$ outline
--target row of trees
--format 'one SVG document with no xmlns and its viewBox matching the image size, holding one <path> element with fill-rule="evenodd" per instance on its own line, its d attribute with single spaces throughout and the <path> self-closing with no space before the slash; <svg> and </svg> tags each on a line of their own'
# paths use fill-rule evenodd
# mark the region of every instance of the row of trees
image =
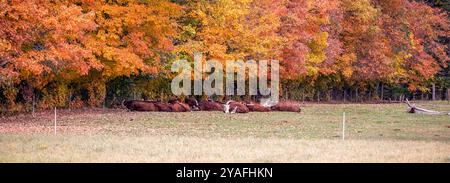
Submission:
<svg viewBox="0 0 450 183">
<path fill-rule="evenodd" d="M 41 109 L 53 107 L 113 106 L 125 98 L 165 98 L 170 96 L 170 82 L 173 75 L 170 71 L 171 63 L 178 59 L 192 60 L 194 51 L 203 52 L 205 59 L 214 58 L 220 60 L 250 60 L 273 59 L 280 60 L 283 97 L 300 100 L 346 100 L 397 99 L 409 94 L 429 92 L 432 85 L 443 90 L 450 88 L 448 52 L 449 33 L 448 5 L 436 1 L 424 2 L 405 0 L 105 0 L 101 1 L 87 0 L 0 0 L 0 98 L 3 111 L 21 111 L 29 109 L 34 103 Z M 434 8 L 430 5 L 443 7 Z"/>
</svg>

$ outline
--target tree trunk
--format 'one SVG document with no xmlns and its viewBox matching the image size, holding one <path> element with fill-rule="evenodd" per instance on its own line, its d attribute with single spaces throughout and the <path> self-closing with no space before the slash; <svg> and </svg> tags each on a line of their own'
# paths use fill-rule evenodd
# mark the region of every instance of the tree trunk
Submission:
<svg viewBox="0 0 450 183">
<path fill-rule="evenodd" d="M 347 89 L 343 88 L 343 101 L 346 102 L 346 90 Z"/>
<path fill-rule="evenodd" d="M 432 115 L 436 115 L 441 114 L 441 112 L 430 110 L 422 108 L 416 107 L 416 106 L 411 104 L 408 100 L 409 99 L 406 99 L 406 103 L 408 106 L 409 107 L 408 112 L 411 113 L 428 114 Z"/>
<path fill-rule="evenodd" d="M 336 95 L 336 90 L 333 89 L 335 88 L 331 89 L 331 100 L 335 100 L 336 98 L 335 99 Z"/>
<path fill-rule="evenodd" d="M 434 82 L 432 85 L 432 100 L 435 101 L 436 99 L 436 86 Z"/>
<path fill-rule="evenodd" d="M 32 104 L 32 117 L 35 117 L 35 108 L 36 104 L 35 106 L 36 102 L 36 98 L 35 93 L 33 88 Z"/>
<path fill-rule="evenodd" d="M 317 93 L 317 101 L 319 104 L 320 100 L 320 90 L 318 90 Z"/>
<path fill-rule="evenodd" d="M 68 106 L 68 110 L 71 111 L 71 106 L 70 105 L 72 98 L 72 91 L 73 90 L 69 89 L 68 101 L 68 105 L 66 106 Z M 105 98 L 106 100 L 106 97 Z"/>
<path fill-rule="evenodd" d="M 287 85 L 283 88 L 285 88 L 285 94 L 284 99 L 287 100 L 288 98 L 288 89 L 289 91 L 288 87 L 290 86 Z"/>
<path fill-rule="evenodd" d="M 382 102 L 384 99 L 384 86 L 382 82 L 381 84 L 381 97 L 380 98 Z"/>
<path fill-rule="evenodd" d="M 450 88 L 447 88 L 447 101 L 450 102 Z"/>
<path fill-rule="evenodd" d="M 327 102 L 330 101 L 331 95 L 331 90 L 329 89 L 328 88 L 325 95 L 325 99 Z"/>
</svg>

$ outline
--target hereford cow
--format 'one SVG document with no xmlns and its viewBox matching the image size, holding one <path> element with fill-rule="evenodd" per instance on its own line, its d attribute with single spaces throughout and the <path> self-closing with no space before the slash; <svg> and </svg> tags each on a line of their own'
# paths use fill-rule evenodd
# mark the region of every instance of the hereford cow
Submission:
<svg viewBox="0 0 450 183">
<path fill-rule="evenodd" d="M 246 105 L 250 112 L 269 112 L 272 110 L 268 107 L 266 107 L 260 104 L 255 102 L 248 101 L 247 100 Z"/>
<path fill-rule="evenodd" d="M 199 104 L 197 100 L 195 98 L 191 97 L 189 98 L 185 98 L 185 103 L 188 104 L 191 109 L 191 110 L 196 111 L 200 110 L 199 108 Z"/>
<path fill-rule="evenodd" d="M 300 104 L 293 102 L 279 102 L 270 108 L 275 111 L 294 112 L 301 112 Z"/>
<path fill-rule="evenodd" d="M 224 110 L 222 110 L 226 113 L 247 113 L 249 112 L 249 108 L 243 103 L 232 101 L 228 101 L 224 106 Z"/>
<path fill-rule="evenodd" d="M 122 103 L 122 105 L 126 107 L 128 110 L 133 111 L 158 111 L 158 109 L 153 102 L 145 101 L 141 101 L 137 100 L 125 101 L 125 99 Z"/>
</svg>

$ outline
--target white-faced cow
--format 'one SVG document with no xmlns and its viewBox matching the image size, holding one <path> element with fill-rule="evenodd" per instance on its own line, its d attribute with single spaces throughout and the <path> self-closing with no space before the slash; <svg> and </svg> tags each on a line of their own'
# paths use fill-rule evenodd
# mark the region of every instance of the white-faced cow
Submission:
<svg viewBox="0 0 450 183">
<path fill-rule="evenodd" d="M 251 113 L 252 112 L 269 112 L 271 111 L 270 107 L 266 107 L 258 103 L 250 101 L 247 101 L 245 104 Z"/>
<path fill-rule="evenodd" d="M 225 104 L 224 105 L 224 110 L 222 110 L 226 113 L 247 113 L 249 112 L 249 108 L 243 103 L 233 101 L 229 101 Z"/>
<path fill-rule="evenodd" d="M 199 108 L 199 104 L 197 100 L 195 98 L 191 97 L 189 98 L 185 98 L 185 103 L 188 104 L 191 109 L 191 110 L 196 111 L 200 110 Z"/>
</svg>

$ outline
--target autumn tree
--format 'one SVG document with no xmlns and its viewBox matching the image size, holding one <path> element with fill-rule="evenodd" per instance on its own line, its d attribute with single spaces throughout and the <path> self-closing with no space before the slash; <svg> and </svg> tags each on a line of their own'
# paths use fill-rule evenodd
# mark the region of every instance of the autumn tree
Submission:
<svg viewBox="0 0 450 183">
<path fill-rule="evenodd" d="M 76 106 L 81 107 L 87 105 L 97 107 L 109 100 L 111 104 L 118 104 L 120 99 L 133 98 L 162 98 L 171 96 L 168 86 L 173 75 L 170 71 L 171 63 L 178 58 L 192 61 L 193 52 L 202 52 L 205 59 L 216 59 L 226 63 L 230 60 L 268 60 L 275 59 L 280 61 L 284 98 L 314 100 L 344 98 L 350 96 L 366 95 L 365 99 L 379 98 L 378 91 L 384 92 L 384 84 L 391 89 L 390 95 L 420 92 L 429 92 L 430 83 L 444 89 L 450 87 L 448 51 L 449 35 L 448 3 L 436 0 L 224 0 L 109 0 L 102 1 L 86 0 L 38 0 L 34 1 L 16 0 L 2 0 L 0 4 L 0 90 L 1 107 L 9 111 L 22 111 L 29 108 L 34 98 L 39 108 Z"/>
<path fill-rule="evenodd" d="M 87 75 L 91 69 L 100 69 L 102 66 L 95 58 L 92 51 L 86 48 L 84 36 L 95 30 L 97 26 L 94 21 L 94 16 L 93 12 L 83 12 L 81 8 L 73 4 L 57 1 L 41 1 L 1 1 L 0 8 L 0 25 L 2 28 L 0 31 L 0 60 L 2 67 L 1 83 L 3 87 L 3 94 L 7 99 L 8 103 L 13 104 L 18 91 L 14 89 L 16 84 L 22 81 L 34 88 L 43 89 L 48 83 L 57 82 L 63 85 L 60 89 L 64 90 L 65 83 L 78 77 Z M 44 100 L 58 105 L 62 105 L 61 97 L 50 97 L 51 93 L 55 92 L 58 87 L 54 87 L 55 91 L 42 91 L 49 95 Z"/>
<path fill-rule="evenodd" d="M 441 36 L 448 37 L 449 33 L 449 22 L 445 13 L 438 9 L 434 9 L 422 3 L 399 0 L 390 1 L 382 0 L 374 1 L 380 8 L 383 13 L 383 30 L 389 39 L 390 51 L 396 70 L 396 74 L 392 77 L 398 82 L 408 84 L 411 91 L 419 90 L 426 91 L 426 81 L 430 79 L 441 69 L 447 67 L 448 56 L 446 52 L 447 46 L 440 41 Z"/>
<path fill-rule="evenodd" d="M 104 99 L 106 91 L 105 82 L 119 76 L 126 76 L 142 74 L 153 74 L 162 71 L 160 63 L 162 53 L 169 52 L 173 49 L 172 39 L 177 35 L 176 17 L 180 14 L 181 7 L 166 0 L 150 0 L 146 1 L 134 0 L 125 0 L 123 1 L 98 1 L 91 3 L 86 3 L 85 9 L 95 12 L 95 20 L 98 25 L 97 33 L 88 36 L 86 47 L 93 51 L 97 58 L 103 64 L 103 69 L 98 73 L 92 73 L 88 79 L 86 85 L 91 94 L 90 105 L 99 105 Z"/>
<path fill-rule="evenodd" d="M 283 69 L 282 76 L 284 79 L 285 90 L 288 91 L 292 90 L 292 87 L 299 87 L 305 89 L 301 93 L 315 92 L 312 90 L 316 86 L 321 85 L 325 87 L 330 77 L 337 72 L 340 66 L 338 60 L 342 51 L 342 46 L 339 35 L 341 30 L 342 12 L 339 5 L 339 1 L 323 1 L 301 0 L 290 0 L 285 3 L 286 10 L 282 17 L 282 23 L 280 35 L 284 37 L 286 41 L 282 50 L 282 63 Z M 293 84 L 295 86 L 289 87 Z"/>
<path fill-rule="evenodd" d="M 263 59 L 275 58 L 277 55 L 277 48 L 281 43 L 281 39 L 277 33 L 280 25 L 279 18 L 279 2 L 265 0 L 261 1 L 245 0 L 227 0 L 209 1 L 206 0 L 202 1 L 186 1 L 186 14 L 180 21 L 182 28 L 182 35 L 178 52 L 187 55 L 192 55 L 193 50 L 204 53 L 207 57 L 222 60 L 232 60 L 249 58 L 258 59 Z"/>
</svg>

